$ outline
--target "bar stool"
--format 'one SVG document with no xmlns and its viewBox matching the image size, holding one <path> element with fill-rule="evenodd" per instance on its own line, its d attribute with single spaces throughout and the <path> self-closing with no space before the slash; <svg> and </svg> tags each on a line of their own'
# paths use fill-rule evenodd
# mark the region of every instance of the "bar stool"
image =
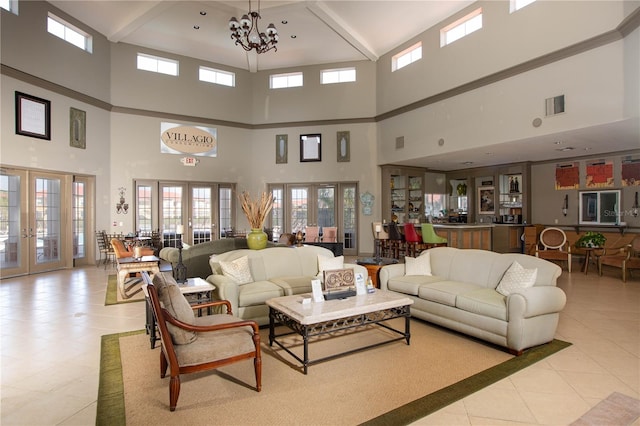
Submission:
<svg viewBox="0 0 640 426">
<path fill-rule="evenodd" d="M 376 251 L 377 255 L 383 257 L 387 257 L 386 254 L 389 237 L 389 234 L 385 230 L 381 222 L 372 222 L 372 231 L 374 239 L 376 246 Z M 379 232 L 376 232 L 376 229 L 379 229 Z"/>
<path fill-rule="evenodd" d="M 388 245 L 386 257 L 391 257 L 397 259 L 399 259 L 401 255 L 404 256 L 405 252 L 405 246 L 402 234 L 400 232 L 398 226 L 396 222 L 390 222 L 388 228 L 389 238 L 387 242 Z"/>
<path fill-rule="evenodd" d="M 422 238 L 418 235 L 416 231 L 413 223 L 404 223 L 404 232 L 406 252 L 409 256 L 414 257 L 421 252 L 425 248 L 422 242 Z"/>
</svg>

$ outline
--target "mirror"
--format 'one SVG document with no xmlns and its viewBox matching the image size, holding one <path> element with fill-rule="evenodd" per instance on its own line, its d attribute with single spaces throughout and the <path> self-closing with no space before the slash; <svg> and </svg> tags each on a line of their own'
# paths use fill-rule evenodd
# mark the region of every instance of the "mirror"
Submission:
<svg viewBox="0 0 640 426">
<path fill-rule="evenodd" d="M 580 192 L 579 221 L 580 224 L 590 224 L 617 225 L 619 222 L 620 190 L 604 190 L 602 191 L 588 191 Z"/>
</svg>

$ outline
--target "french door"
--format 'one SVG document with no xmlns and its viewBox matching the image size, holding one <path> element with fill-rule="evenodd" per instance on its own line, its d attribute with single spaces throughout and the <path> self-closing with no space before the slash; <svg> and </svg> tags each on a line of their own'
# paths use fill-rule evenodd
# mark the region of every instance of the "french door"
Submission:
<svg viewBox="0 0 640 426">
<path fill-rule="evenodd" d="M 182 231 L 180 235 L 182 242 L 192 245 L 220 238 L 220 228 L 232 225 L 226 223 L 231 221 L 231 201 L 232 186 L 213 183 L 165 182 L 154 182 L 136 181 L 136 210 L 137 214 L 136 221 L 137 230 L 145 231 L 160 230 L 164 246 L 175 246 L 178 238 L 178 231 Z"/>
<path fill-rule="evenodd" d="M 291 184 L 273 184 L 268 187 L 273 194 L 274 202 L 270 218 L 274 233 L 274 241 L 278 238 L 280 233 L 304 231 L 306 226 L 332 227 L 338 227 L 338 241 L 344 243 L 344 253 L 348 255 L 357 255 L 357 212 L 356 207 L 357 187 L 356 183 L 336 183 L 302 184 L 289 183 Z"/>
<path fill-rule="evenodd" d="M 36 273 L 73 266 L 74 258 L 80 263 L 88 263 L 88 253 L 92 253 L 93 246 L 92 241 L 87 241 L 87 229 L 92 220 L 89 213 L 87 197 L 92 186 L 89 178 L 78 180 L 78 184 L 74 183 L 73 175 L 18 169 L 2 168 L 0 175 L 0 271 L 3 277 Z"/>
</svg>

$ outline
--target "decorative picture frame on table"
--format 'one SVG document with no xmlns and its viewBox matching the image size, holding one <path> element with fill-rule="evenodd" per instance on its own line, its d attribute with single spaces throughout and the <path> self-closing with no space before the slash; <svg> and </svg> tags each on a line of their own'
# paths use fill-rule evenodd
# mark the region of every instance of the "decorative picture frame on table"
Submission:
<svg viewBox="0 0 640 426">
<path fill-rule="evenodd" d="M 350 162 L 350 131 L 338 131 L 337 134 L 337 162 Z"/>
<path fill-rule="evenodd" d="M 479 214 L 495 214 L 495 187 L 491 186 L 482 186 L 478 188 L 478 208 Z"/>
<path fill-rule="evenodd" d="M 51 140 L 51 101 L 16 91 L 15 98 L 16 134 L 47 140 Z"/>
<path fill-rule="evenodd" d="M 70 146 L 75 148 L 86 149 L 86 112 L 72 107 L 70 109 Z"/>
<path fill-rule="evenodd" d="M 300 162 L 317 162 L 321 161 L 322 157 L 322 149 L 321 134 L 305 134 L 300 136 Z"/>
<path fill-rule="evenodd" d="M 276 164 L 284 164 L 288 163 L 288 135 L 284 134 L 276 135 L 276 146 L 275 150 L 276 154 Z"/>
</svg>

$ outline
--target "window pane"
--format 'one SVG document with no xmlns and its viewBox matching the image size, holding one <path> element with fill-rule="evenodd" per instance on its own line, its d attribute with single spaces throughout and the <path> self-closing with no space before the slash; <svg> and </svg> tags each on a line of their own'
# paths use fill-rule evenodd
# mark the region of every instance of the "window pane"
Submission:
<svg viewBox="0 0 640 426">
<path fill-rule="evenodd" d="M 153 71 L 153 72 L 157 71 L 157 61 L 154 59 L 146 56 L 140 55 L 138 55 L 137 60 L 137 68 L 142 70 Z"/>
<path fill-rule="evenodd" d="M 304 230 L 307 225 L 308 194 L 307 188 L 291 188 L 291 218 L 290 222 L 293 233 Z"/>
<path fill-rule="evenodd" d="M 47 31 L 52 34 L 62 39 L 64 39 L 65 29 L 64 25 L 60 23 L 49 17 L 48 16 L 47 23 Z"/>
</svg>

